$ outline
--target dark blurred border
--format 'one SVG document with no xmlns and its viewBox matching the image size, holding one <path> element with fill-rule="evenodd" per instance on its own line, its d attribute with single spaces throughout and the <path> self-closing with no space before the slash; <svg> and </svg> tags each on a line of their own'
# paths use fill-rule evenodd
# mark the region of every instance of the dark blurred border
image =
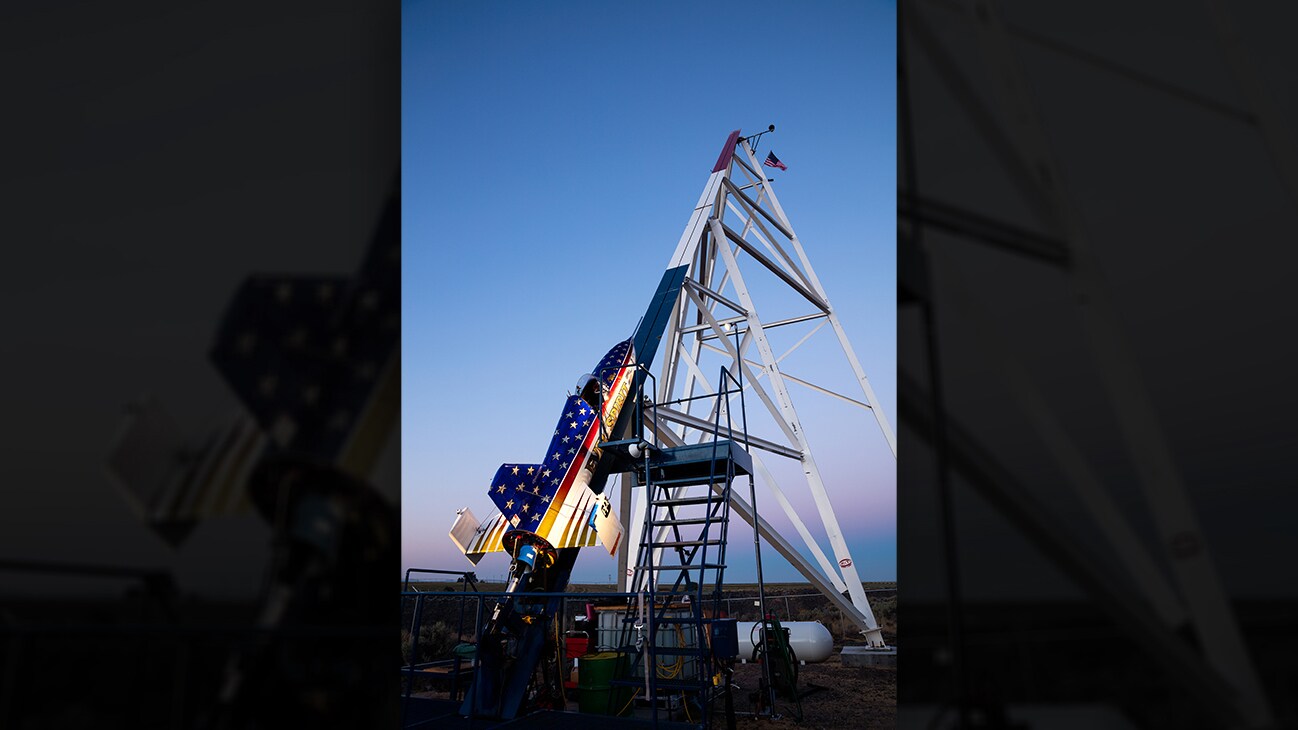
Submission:
<svg viewBox="0 0 1298 730">
<path fill-rule="evenodd" d="M 396 724 L 398 635 L 389 593 L 397 575 L 399 485 L 375 483 L 372 468 L 386 439 L 399 440 L 399 4 L 395 2 L 136 2 L 107 4 L 76 1 L 9 5 L 0 11 L 0 139 L 0 237 L 4 242 L 4 439 L 5 493 L 0 541 L 0 727 L 370 727 Z M 164 404 L 175 427 L 149 438 L 189 440 L 201 454 L 213 424 L 239 418 L 269 433 L 278 414 L 291 413 L 292 434 L 258 452 L 239 483 L 246 509 L 236 517 L 187 511 L 187 524 L 163 524 L 133 507 L 105 475 L 107 458 L 129 405 L 145 394 Z M 286 282 L 329 302 L 289 320 L 246 292 Z M 260 337 L 258 380 L 241 383 L 222 328 L 238 325 L 237 337 Z M 255 403 L 258 386 L 282 400 Z M 399 465 L 399 449 L 382 457 Z"/>
<path fill-rule="evenodd" d="M 1288 555 L 1298 554 L 1292 469 L 1295 293 L 1293 243 L 1298 233 L 1297 166 L 1294 18 L 1275 5 L 1066 3 L 930 0 L 901 3 L 899 15 L 899 373 L 901 381 L 899 513 L 899 719 L 902 727 L 1298 727 L 1293 654 L 1298 648 L 1298 575 Z M 1120 548 L 1086 502 L 1087 489 L 1127 526 L 1134 546 Z M 1159 578 L 1145 581 L 1134 555 L 1145 555 Z M 1169 585 L 1172 600 L 1160 606 L 1154 586 Z"/>
</svg>

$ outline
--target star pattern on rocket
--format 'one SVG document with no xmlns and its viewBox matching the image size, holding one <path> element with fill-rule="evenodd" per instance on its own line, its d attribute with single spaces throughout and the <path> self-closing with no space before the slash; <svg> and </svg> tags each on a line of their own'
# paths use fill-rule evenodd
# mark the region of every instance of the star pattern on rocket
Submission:
<svg viewBox="0 0 1298 730">
<path fill-rule="evenodd" d="M 557 492 L 579 455 L 580 446 L 598 422 L 597 414 L 592 407 L 576 396 L 570 396 L 566 402 L 546 453 L 546 462 L 539 464 L 501 464 L 488 490 L 488 494 L 510 524 L 519 529 L 537 528 L 554 503 Z"/>
<path fill-rule="evenodd" d="M 506 522 L 514 529 L 535 529 L 539 527 L 548 511 L 563 500 L 558 499 L 558 491 L 570 478 L 572 469 L 576 468 L 594 441 L 593 432 L 599 427 L 600 413 L 578 395 L 571 395 L 566 400 L 542 462 L 538 464 L 505 463 L 500 466 L 487 490 L 488 495 L 500 510 Z M 615 382 L 619 371 L 626 366 L 631 355 L 631 340 L 627 339 L 612 347 L 596 366 L 594 374 L 608 386 Z"/>
<path fill-rule="evenodd" d="M 357 271 L 351 276 L 252 275 L 243 281 L 222 317 L 210 355 L 214 365 L 261 427 L 279 447 L 330 462 L 339 456 L 360 423 L 360 417 L 375 393 L 385 365 L 399 355 L 400 317 L 400 263 L 399 194 L 389 200 L 373 239 Z"/>
<path fill-rule="evenodd" d="M 594 373 L 605 385 L 605 387 L 613 383 L 620 368 L 626 363 L 628 352 L 631 346 L 631 339 L 619 343 L 612 348 L 598 364 Z"/>
</svg>

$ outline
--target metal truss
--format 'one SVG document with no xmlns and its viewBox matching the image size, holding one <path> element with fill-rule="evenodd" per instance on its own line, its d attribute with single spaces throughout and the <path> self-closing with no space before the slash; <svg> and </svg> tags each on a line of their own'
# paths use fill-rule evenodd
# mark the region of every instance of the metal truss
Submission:
<svg viewBox="0 0 1298 730">
<path fill-rule="evenodd" d="M 1112 402 L 1122 404 L 1119 432 L 1137 470 L 1137 479 L 1156 532 L 1153 551 L 1115 503 L 1109 485 L 1052 410 L 1034 376 L 977 295 L 976 286 L 952 266 L 940 270 L 952 306 L 981 334 L 983 351 L 991 357 L 1011 397 L 1071 485 L 1131 580 L 1124 589 L 1098 556 L 1073 547 L 1050 509 L 1030 499 L 1007 470 L 994 463 L 973 437 L 954 423 L 939 431 L 919 404 L 932 404 L 936 396 L 909 382 L 902 382 L 905 417 L 925 439 L 944 442 L 952 464 L 991 503 L 1083 588 L 1108 602 L 1116 617 L 1222 716 L 1243 727 L 1270 727 L 1274 718 L 1203 535 L 1167 437 L 1138 370 L 1117 309 L 1104 282 L 1065 176 L 1048 138 L 1014 47 L 1016 42 L 1042 46 L 1191 105 L 1256 125 L 1276 160 L 1278 176 L 1293 194 L 1298 164 L 1265 93 L 1257 82 L 1224 2 L 1207 2 L 1229 65 L 1252 107 L 1236 109 L 1083 51 L 1039 36 L 1007 22 L 995 0 L 974 0 L 970 3 L 938 1 L 911 4 L 902 27 L 905 36 L 977 130 L 981 143 L 996 155 L 1023 202 L 1048 229 L 1043 235 L 964 210 L 952 203 L 922 198 L 916 186 L 913 157 L 907 161 L 908 182 L 899 198 L 899 220 L 910 224 L 910 234 L 902 239 L 915 248 L 924 230 L 938 230 L 1044 264 L 1061 274 L 1079 302 L 1077 312 L 1097 376 Z M 969 26 L 1003 117 L 984 102 L 966 66 L 950 54 L 921 6 L 961 17 Z M 1198 655 L 1177 633 L 1192 627 L 1203 655 Z M 912 254 L 936 264 L 936 251 L 922 246 Z M 918 282 L 921 300 L 930 300 L 926 282 Z"/>
<path fill-rule="evenodd" d="M 722 363 L 733 372 L 741 372 L 745 391 L 757 396 L 773 420 L 772 433 L 761 433 L 751 417 L 743 439 L 754 460 L 755 471 L 791 521 L 811 558 L 757 515 L 748 503 L 732 492 L 732 506 L 778 552 L 861 628 L 871 646 L 885 646 L 791 394 L 790 383 L 872 413 L 895 459 L 896 438 L 833 307 L 748 141 L 732 132 L 667 266 L 690 266 L 661 347 L 661 371 L 657 376 L 656 402 L 665 404 L 716 392 L 714 363 Z M 838 340 L 859 393 L 844 394 L 784 371 L 783 361 L 828 325 Z M 732 407 L 716 399 L 699 399 L 657 409 L 657 436 L 664 445 L 692 444 L 708 436 L 715 409 Z M 798 461 L 830 544 L 827 554 L 763 461 L 763 456 Z M 762 318 L 750 284 L 762 278 L 798 302 L 799 312 L 777 318 Z M 624 545 L 639 545 L 647 500 L 639 493 L 629 520 L 630 534 Z M 768 334 L 779 328 L 803 330 L 800 340 L 778 355 Z M 622 504 L 628 506 L 629 485 L 624 481 Z M 851 434 L 858 442 L 867 435 Z"/>
</svg>

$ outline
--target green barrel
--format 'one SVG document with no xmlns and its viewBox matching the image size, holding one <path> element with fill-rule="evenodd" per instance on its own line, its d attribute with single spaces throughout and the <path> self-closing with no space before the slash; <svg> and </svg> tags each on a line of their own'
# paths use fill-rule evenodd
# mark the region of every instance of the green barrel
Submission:
<svg viewBox="0 0 1298 730">
<path fill-rule="evenodd" d="M 624 676 L 627 657 L 614 652 L 603 652 L 579 658 L 578 687 L 578 702 L 580 712 L 594 714 L 612 714 L 622 710 L 621 715 L 631 714 L 630 700 L 634 692 L 634 688 L 610 686 L 610 681 L 616 676 Z"/>
</svg>

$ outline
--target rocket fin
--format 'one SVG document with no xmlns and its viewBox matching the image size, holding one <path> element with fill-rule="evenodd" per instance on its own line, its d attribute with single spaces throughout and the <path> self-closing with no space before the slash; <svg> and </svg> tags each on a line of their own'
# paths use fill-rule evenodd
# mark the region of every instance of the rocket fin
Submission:
<svg viewBox="0 0 1298 730">
<path fill-rule="evenodd" d="M 555 548 L 584 547 L 591 547 L 599 543 L 596 530 L 588 519 L 599 498 L 590 488 L 582 484 L 579 489 L 571 489 L 563 502 L 553 504 L 547 514 L 554 513 L 555 517 L 543 536 Z"/>
<path fill-rule="evenodd" d="M 467 508 L 457 511 L 457 518 L 450 532 L 451 539 L 470 561 L 476 565 L 485 554 L 493 552 L 505 552 L 501 540 L 508 526 L 503 515 L 499 512 L 495 512 L 479 524 L 471 510 Z"/>
<path fill-rule="evenodd" d="M 595 530 L 600 542 L 611 556 L 616 555 L 619 546 L 624 536 L 624 531 L 618 515 L 613 511 L 607 493 L 598 495 L 591 511 L 588 521 Z"/>
<path fill-rule="evenodd" d="M 577 490 L 571 490 L 564 502 L 549 509 L 557 510 L 556 518 L 542 537 L 556 548 L 583 547 L 593 547 L 600 543 L 612 555 L 617 555 L 618 545 L 622 540 L 622 521 L 619 521 L 607 496 L 594 494 L 590 487 L 583 486 Z"/>
</svg>

